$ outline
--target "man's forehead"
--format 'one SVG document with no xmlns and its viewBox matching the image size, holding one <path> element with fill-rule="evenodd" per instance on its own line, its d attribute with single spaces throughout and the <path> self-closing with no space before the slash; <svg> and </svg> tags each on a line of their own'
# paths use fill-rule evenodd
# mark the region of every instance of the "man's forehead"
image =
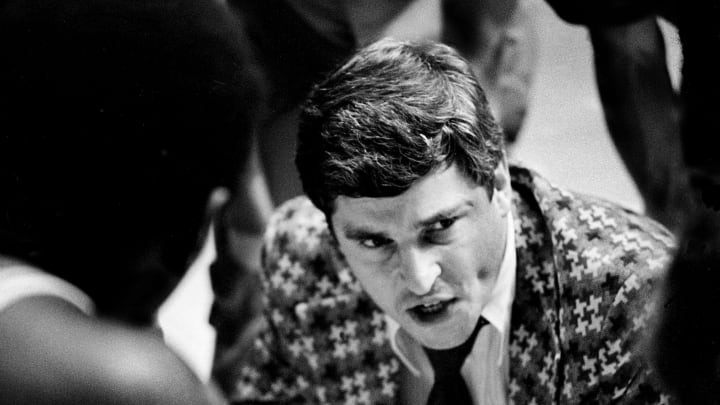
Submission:
<svg viewBox="0 0 720 405">
<path fill-rule="evenodd" d="M 422 179 L 405 192 L 395 197 L 353 197 L 341 196 L 337 197 L 334 203 L 335 208 L 332 219 L 333 223 L 338 224 L 338 231 L 346 227 L 368 229 L 376 228 L 380 229 L 394 226 L 415 227 L 422 226 L 424 222 L 431 221 L 439 216 L 450 215 L 466 206 L 475 206 L 480 197 L 486 195 L 484 188 L 468 180 L 454 167 Z"/>
<path fill-rule="evenodd" d="M 343 227 L 366 228 L 376 224 L 390 223 L 397 220 L 400 212 L 399 207 L 401 203 L 397 197 L 356 197 L 338 196 L 334 203 L 335 209 L 333 215 L 333 223 Z"/>
</svg>

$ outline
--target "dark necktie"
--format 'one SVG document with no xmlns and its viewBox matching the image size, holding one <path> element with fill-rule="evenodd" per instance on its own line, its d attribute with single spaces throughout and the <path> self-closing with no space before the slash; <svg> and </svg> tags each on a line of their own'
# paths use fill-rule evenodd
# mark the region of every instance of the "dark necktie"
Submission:
<svg viewBox="0 0 720 405">
<path fill-rule="evenodd" d="M 478 333 L 482 327 L 488 323 L 483 317 L 480 317 L 470 337 L 462 345 L 449 349 L 439 350 L 424 348 L 435 373 L 435 380 L 428 399 L 427 405 L 472 405 L 472 400 L 469 391 L 465 382 L 460 373 L 460 370 L 467 356 L 471 351 Z"/>
</svg>

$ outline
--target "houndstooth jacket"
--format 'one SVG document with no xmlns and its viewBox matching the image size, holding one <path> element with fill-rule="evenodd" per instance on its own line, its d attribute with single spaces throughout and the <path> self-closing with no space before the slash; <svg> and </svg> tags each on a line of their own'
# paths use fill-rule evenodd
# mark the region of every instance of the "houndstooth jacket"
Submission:
<svg viewBox="0 0 720 405">
<path fill-rule="evenodd" d="M 562 190 L 528 169 L 511 165 L 517 258 L 516 294 L 513 302 L 509 353 L 510 363 L 509 404 L 669 404 L 672 399 L 660 391 L 644 358 L 635 350 L 647 332 L 653 309 L 653 289 L 673 253 L 673 238 L 664 228 L 649 219 L 602 200 Z M 277 209 L 267 231 L 263 252 L 264 273 L 263 278 L 266 325 L 237 367 L 231 397 L 235 401 L 276 401 L 282 403 L 396 404 L 401 364 L 390 349 L 384 315 L 366 295 L 343 260 L 328 230 L 324 215 L 304 197 L 296 197 Z"/>
</svg>

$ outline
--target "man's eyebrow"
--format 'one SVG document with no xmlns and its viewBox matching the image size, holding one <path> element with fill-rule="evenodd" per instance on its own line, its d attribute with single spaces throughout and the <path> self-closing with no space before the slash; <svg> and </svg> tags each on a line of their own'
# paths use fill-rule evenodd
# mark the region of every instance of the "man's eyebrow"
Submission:
<svg viewBox="0 0 720 405">
<path fill-rule="evenodd" d="M 351 224 L 345 224 L 342 228 L 343 235 L 348 239 L 353 240 L 361 240 L 370 238 L 385 237 L 387 235 L 383 232 L 374 231 L 370 229 L 365 228 L 356 226 Z"/>
<path fill-rule="evenodd" d="M 470 199 L 462 201 L 458 204 L 441 210 L 434 214 L 428 218 L 417 221 L 414 225 L 415 228 L 425 228 L 430 226 L 436 223 L 441 220 L 452 218 L 462 213 L 462 211 L 466 208 L 472 207 L 475 204 Z"/>
</svg>

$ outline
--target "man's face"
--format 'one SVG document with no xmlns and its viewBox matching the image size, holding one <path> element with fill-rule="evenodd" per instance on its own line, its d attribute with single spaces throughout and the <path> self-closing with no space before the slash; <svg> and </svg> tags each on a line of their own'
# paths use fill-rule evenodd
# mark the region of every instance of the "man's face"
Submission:
<svg viewBox="0 0 720 405">
<path fill-rule="evenodd" d="M 341 196 L 336 199 L 332 223 L 342 252 L 355 275 L 374 301 L 412 336 L 424 346 L 437 349 L 454 347 L 463 343 L 470 335 L 491 293 L 503 258 L 507 229 L 506 218 L 510 209 L 509 194 L 509 182 L 506 164 L 501 162 L 495 172 L 493 199 L 489 199 L 487 189 L 469 179 L 454 165 L 437 170 L 420 179 L 401 195 L 387 198 L 353 198 Z"/>
</svg>

